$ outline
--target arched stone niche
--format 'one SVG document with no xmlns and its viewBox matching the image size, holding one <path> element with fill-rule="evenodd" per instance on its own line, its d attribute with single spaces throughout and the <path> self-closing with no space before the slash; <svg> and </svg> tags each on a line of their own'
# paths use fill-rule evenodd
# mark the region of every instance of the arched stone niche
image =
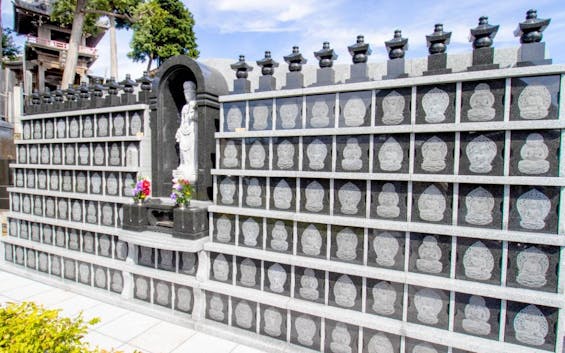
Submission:
<svg viewBox="0 0 565 353">
<path fill-rule="evenodd" d="M 214 133 L 218 131 L 219 111 L 218 96 L 228 93 L 227 85 L 223 76 L 216 70 L 196 61 L 185 55 L 180 55 L 168 59 L 159 69 L 153 82 L 151 102 L 151 118 L 150 125 L 151 129 L 152 159 L 152 197 L 169 197 L 172 185 L 172 171 L 178 167 L 179 161 L 178 145 L 174 137 L 182 119 L 180 113 L 185 101 L 183 87 L 184 81 L 192 81 L 196 83 L 196 96 L 198 116 L 198 177 L 194 189 L 193 199 L 207 201 L 213 199 L 213 182 L 210 171 L 214 167 L 215 159 L 215 148 Z"/>
</svg>

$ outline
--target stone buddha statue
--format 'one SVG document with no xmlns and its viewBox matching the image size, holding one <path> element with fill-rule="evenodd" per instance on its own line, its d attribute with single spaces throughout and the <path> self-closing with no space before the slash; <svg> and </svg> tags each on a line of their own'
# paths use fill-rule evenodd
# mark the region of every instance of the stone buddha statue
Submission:
<svg viewBox="0 0 565 353">
<path fill-rule="evenodd" d="M 471 96 L 469 102 L 471 107 L 467 113 L 467 117 L 469 121 L 489 121 L 495 118 L 495 110 L 493 106 L 495 102 L 495 98 L 493 94 L 490 90 L 490 86 L 486 83 L 480 83 L 475 87 L 474 92 Z"/>
<path fill-rule="evenodd" d="M 424 118 L 427 123 L 440 123 L 446 120 L 445 113 L 450 101 L 448 93 L 436 87 L 425 93 L 422 99 L 422 107 L 425 113 L 425 118 Z"/>
<path fill-rule="evenodd" d="M 445 211 L 447 206 L 445 197 L 441 191 L 434 185 L 432 184 L 423 191 L 418 200 L 418 207 L 420 218 L 425 221 L 438 222 L 443 220 Z"/>
<path fill-rule="evenodd" d="M 342 323 L 338 322 L 332 331 L 331 336 L 330 350 L 334 353 L 352 353 L 352 348 L 350 347 L 352 339 L 346 325 Z"/>
<path fill-rule="evenodd" d="M 393 90 L 384 97 L 382 101 L 383 116 L 382 119 L 383 124 L 388 125 L 396 125 L 401 123 L 404 118 L 403 114 L 405 106 L 405 100 L 403 96 L 397 92 Z"/>
<path fill-rule="evenodd" d="M 492 169 L 492 163 L 497 154 L 497 147 L 496 143 L 484 135 L 479 135 L 468 143 L 465 151 L 470 164 L 469 166 L 469 170 L 474 173 L 489 173 Z"/>
<path fill-rule="evenodd" d="M 403 156 L 403 152 L 402 147 L 397 141 L 394 137 L 389 137 L 382 145 L 378 153 L 378 159 L 380 168 L 384 171 L 391 172 L 400 170 L 402 166 Z"/>
<path fill-rule="evenodd" d="M 390 183 L 385 183 L 382 187 L 382 191 L 378 195 L 377 200 L 378 204 L 376 210 L 378 216 L 385 218 L 395 218 L 399 217 L 400 213 L 400 209 L 398 206 L 400 200 L 397 192 L 396 192 L 394 184 Z"/>
<path fill-rule="evenodd" d="M 446 159 L 448 151 L 447 144 L 441 139 L 436 136 L 435 135 L 422 144 L 421 151 L 423 159 L 421 164 L 421 168 L 425 171 L 433 173 L 443 171 L 446 167 Z"/>
<path fill-rule="evenodd" d="M 180 125 L 176 132 L 175 137 L 179 147 L 179 165 L 173 172 L 173 177 L 185 179 L 193 184 L 197 182 L 198 172 L 198 115 L 196 97 L 196 84 L 190 80 L 183 83 L 183 88 L 185 103 L 180 112 Z M 228 117 L 228 125 L 231 124 Z"/>
<path fill-rule="evenodd" d="M 325 191 L 323 187 L 320 183 L 316 181 L 312 181 L 306 186 L 304 194 L 305 196 L 305 209 L 311 212 L 319 212 L 323 210 L 324 206 Z"/>
<path fill-rule="evenodd" d="M 346 145 L 343 150 L 341 164 L 342 168 L 347 171 L 357 171 L 362 169 L 363 163 L 361 159 L 362 153 L 359 143 L 357 138 L 347 138 Z"/>
<path fill-rule="evenodd" d="M 536 189 L 531 189 L 531 190 L 519 196 L 516 203 L 516 207 L 520 218 L 520 226 L 525 229 L 536 230 L 542 230 L 546 225 L 545 220 L 549 214 L 551 207 L 551 202 L 548 197 Z"/>
<path fill-rule="evenodd" d="M 482 187 L 477 187 L 467 194 L 465 198 L 465 204 L 467 211 L 465 217 L 465 221 L 470 224 L 483 226 L 493 223 L 493 218 L 492 213 L 495 206 L 495 201 L 493 195 L 487 190 Z"/>
<path fill-rule="evenodd" d="M 314 102 L 311 112 L 312 114 L 310 121 L 310 126 L 314 128 L 322 128 L 327 127 L 330 123 L 330 109 L 328 105 L 324 99 L 319 99 Z"/>
<path fill-rule="evenodd" d="M 238 151 L 234 141 L 233 140 L 229 140 L 226 144 L 224 149 L 223 158 L 223 163 L 224 167 L 229 168 L 237 168 L 239 164 L 238 155 Z"/>
<path fill-rule="evenodd" d="M 262 207 L 262 189 L 259 180 L 256 178 L 251 178 L 248 183 L 246 197 L 245 201 L 247 206 L 252 207 Z"/>
<path fill-rule="evenodd" d="M 285 139 L 277 145 L 277 167 L 280 169 L 290 169 L 294 167 L 294 158 L 295 148 L 293 144 L 289 141 Z"/>
<path fill-rule="evenodd" d="M 342 307 L 349 308 L 355 306 L 355 302 L 357 295 L 357 291 L 355 286 L 351 278 L 347 275 L 341 275 L 337 280 L 334 285 L 333 291 L 335 299 L 336 304 Z"/>
<path fill-rule="evenodd" d="M 540 346 L 544 344 L 549 331 L 549 326 L 546 318 L 542 312 L 534 305 L 529 305 L 519 311 L 514 318 L 513 324 L 516 340 L 527 345 Z"/>
<path fill-rule="evenodd" d="M 389 282 L 381 281 L 374 285 L 372 289 L 373 303 L 372 308 L 374 312 L 380 315 L 389 316 L 395 314 L 395 305 L 397 297 L 397 294 L 393 286 Z"/>
<path fill-rule="evenodd" d="M 488 321 L 490 318 L 490 314 L 489 310 L 486 306 L 485 300 L 479 296 L 472 295 L 469 299 L 469 303 L 465 305 L 464 312 L 465 317 L 462 321 L 462 326 L 465 331 L 469 333 L 483 336 L 491 334 L 491 326 Z"/>
<path fill-rule="evenodd" d="M 319 294 L 318 287 L 319 283 L 317 277 L 316 279 L 315 272 L 311 269 L 305 269 L 303 274 L 300 279 L 300 286 L 299 293 L 302 298 L 309 300 L 314 300 L 314 301 L 319 299 Z"/>
<path fill-rule="evenodd" d="M 322 170 L 324 167 L 325 161 L 328 151 L 326 144 L 320 140 L 316 138 L 309 144 L 306 150 L 306 155 L 308 159 L 309 164 L 308 165 L 310 169 L 315 170 Z"/>
<path fill-rule="evenodd" d="M 348 182 L 339 189 L 338 194 L 338 200 L 341 206 L 340 209 L 341 213 L 348 215 L 354 215 L 358 213 L 358 206 L 361 200 L 362 194 L 361 190 L 354 183 Z"/>
<path fill-rule="evenodd" d="M 301 237 L 301 241 L 302 251 L 305 255 L 316 256 L 320 255 L 322 243 L 322 236 L 319 231 L 315 226 L 311 224 L 304 231 Z"/>
<path fill-rule="evenodd" d="M 545 118 L 548 115 L 551 104 L 551 94 L 545 85 L 528 85 L 523 89 L 518 98 L 518 106 L 521 118 L 529 120 L 536 120 Z"/>
<path fill-rule="evenodd" d="M 522 173 L 530 175 L 534 175 L 548 173 L 551 164 L 546 160 L 549 154 L 549 150 L 542 135 L 537 133 L 530 133 L 527 137 L 524 145 L 521 147 L 520 152 L 521 159 L 518 163 L 518 170 Z"/>
<path fill-rule="evenodd" d="M 546 276 L 549 268 L 549 256 L 535 246 L 530 246 L 518 254 L 516 261 L 518 272 L 517 271 L 516 281 L 521 285 L 532 288 L 539 288 L 545 286 L 547 282 Z"/>
<path fill-rule="evenodd" d="M 465 276 L 477 280 L 487 280 L 491 279 L 494 266 L 494 258 L 489 248 L 481 241 L 475 241 L 465 252 L 463 259 L 463 264 Z"/>
<path fill-rule="evenodd" d="M 419 271 L 436 274 L 442 272 L 443 266 L 440 260 L 442 256 L 441 248 L 437 245 L 437 239 L 433 236 L 425 236 L 421 244 L 418 249 L 418 253 L 419 257 L 416 261 L 416 267 Z"/>
<path fill-rule="evenodd" d="M 272 237 L 270 243 L 271 248 L 278 251 L 287 251 L 289 245 L 287 240 L 288 236 L 288 233 L 286 228 L 284 222 L 279 220 L 280 221 L 276 221 L 272 230 Z"/>
<path fill-rule="evenodd" d="M 336 255 L 340 260 L 349 261 L 355 260 L 357 257 L 357 253 L 358 237 L 351 228 L 345 228 L 336 234 L 336 240 L 337 248 Z"/>
</svg>

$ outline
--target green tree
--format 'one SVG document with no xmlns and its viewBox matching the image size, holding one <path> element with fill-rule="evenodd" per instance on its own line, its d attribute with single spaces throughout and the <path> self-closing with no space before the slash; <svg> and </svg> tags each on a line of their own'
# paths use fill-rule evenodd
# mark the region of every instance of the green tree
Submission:
<svg viewBox="0 0 565 353">
<path fill-rule="evenodd" d="M 173 56 L 183 54 L 187 55 L 193 58 L 197 58 L 199 54 L 197 47 L 195 35 L 193 31 L 194 21 L 191 13 L 180 0 L 150 0 L 141 4 L 137 9 L 136 18 L 138 19 L 132 26 L 134 32 L 130 46 L 133 50 L 127 55 L 136 62 L 143 62 L 148 61 L 147 66 L 147 72 L 151 69 L 152 64 L 156 59 L 158 66 L 165 60 Z"/>
<path fill-rule="evenodd" d="M 2 59 L 15 60 L 21 52 L 20 47 L 16 45 L 13 36 L 13 30 L 7 28 L 3 28 L 2 31 L 1 45 L 2 53 Z"/>
</svg>

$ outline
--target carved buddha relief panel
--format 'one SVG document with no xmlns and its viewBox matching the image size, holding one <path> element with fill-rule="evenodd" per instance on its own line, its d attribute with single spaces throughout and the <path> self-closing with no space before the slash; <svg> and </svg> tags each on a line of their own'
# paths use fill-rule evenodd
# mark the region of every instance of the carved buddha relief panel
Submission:
<svg viewBox="0 0 565 353">
<path fill-rule="evenodd" d="M 176 267 L 176 252 L 171 250 L 159 249 L 157 249 L 158 261 L 158 268 L 169 271 L 175 271 Z"/>
<path fill-rule="evenodd" d="M 272 151 L 273 155 L 272 160 L 272 170 L 299 170 L 299 137 L 277 137 L 272 139 Z"/>
<path fill-rule="evenodd" d="M 357 276 L 337 273 L 329 273 L 329 305 L 352 310 L 360 311 L 362 302 L 361 292 L 362 288 L 362 278 Z"/>
<path fill-rule="evenodd" d="M 210 279 L 223 282 L 232 283 L 232 256 L 214 253 L 211 253 L 210 256 L 211 260 L 210 275 Z"/>
<path fill-rule="evenodd" d="M 236 132 L 237 129 L 245 128 L 245 112 L 246 108 L 245 106 L 245 102 L 237 102 L 235 103 L 223 104 L 224 114 L 224 119 L 223 132 Z"/>
<path fill-rule="evenodd" d="M 376 116 L 375 123 L 377 126 L 398 125 L 410 123 L 411 95 L 411 88 L 399 88 L 391 90 L 380 90 L 376 92 L 376 103 L 375 110 Z"/>
<path fill-rule="evenodd" d="M 363 353 L 396 353 L 400 352 L 400 336 L 395 335 L 370 329 L 366 328 L 363 328 Z"/>
<path fill-rule="evenodd" d="M 500 306 L 501 304 L 499 299 L 461 293 L 456 293 L 455 300 L 455 314 L 454 329 L 458 332 L 496 340 L 498 338 L 499 328 Z"/>
<path fill-rule="evenodd" d="M 331 251 L 330 256 L 333 261 L 342 261 L 350 263 L 363 263 L 364 243 L 364 228 L 349 227 L 335 226 L 331 225 Z"/>
<path fill-rule="evenodd" d="M 419 124 L 432 124 L 453 123 L 455 116 L 455 93 L 456 89 L 455 84 L 444 84 L 440 85 L 434 85 L 417 87 L 417 103 L 416 122 Z"/>
<path fill-rule="evenodd" d="M 296 180 L 292 178 L 270 178 L 270 210 L 276 210 L 292 212 L 296 211 Z"/>
<path fill-rule="evenodd" d="M 434 183 L 430 184 L 426 183 L 413 183 L 412 221 L 421 222 L 429 222 L 441 224 L 451 224 L 452 220 L 452 185 L 445 183 Z"/>
<path fill-rule="evenodd" d="M 463 226 L 480 227 L 501 229 L 502 223 L 502 212 L 503 186 L 491 185 L 463 184 L 459 184 L 459 202 L 458 223 Z"/>
<path fill-rule="evenodd" d="M 371 100 L 372 93 L 369 91 L 364 91 L 362 92 L 348 92 L 340 93 L 339 98 L 340 103 L 339 108 L 339 127 L 356 127 L 369 126 L 371 123 Z"/>
<path fill-rule="evenodd" d="M 325 321 L 325 347 L 329 348 L 328 352 L 339 353 L 357 353 L 358 351 L 359 327 L 327 319 Z"/>
<path fill-rule="evenodd" d="M 334 180 L 334 202 L 333 209 L 334 215 L 338 215 L 358 217 L 366 217 L 366 182 L 362 180 Z"/>
<path fill-rule="evenodd" d="M 279 308 L 260 304 L 259 306 L 261 313 L 260 333 L 264 335 L 284 341 L 288 340 L 287 339 L 287 311 Z"/>
<path fill-rule="evenodd" d="M 507 304 L 507 309 L 505 339 L 506 342 L 514 343 L 528 346 L 533 348 L 552 351 L 555 350 L 556 336 L 555 327 L 557 319 L 558 313 L 557 309 L 543 306 L 509 301 Z"/>
<path fill-rule="evenodd" d="M 108 282 L 107 269 L 103 267 L 94 265 L 93 268 L 94 286 L 99 287 L 97 288 L 107 289 L 108 287 Z"/>
<path fill-rule="evenodd" d="M 317 136 L 313 137 L 305 136 L 302 139 L 302 171 L 310 171 L 327 172 L 332 171 L 332 137 L 328 136 Z"/>
<path fill-rule="evenodd" d="M 437 344 L 433 344 L 428 342 L 407 338 L 406 337 L 405 343 L 406 341 L 405 348 L 405 352 L 416 353 L 442 353 L 448 351 L 448 347 Z M 461 353 L 454 350 L 453 353 Z M 462 352 L 465 353 L 472 353 L 470 352 Z"/>
<path fill-rule="evenodd" d="M 463 82 L 461 98 L 462 105 L 461 114 L 461 122 L 479 122 L 502 121 L 504 114 L 504 104 L 505 80 L 490 80 L 486 81 Z"/>
<path fill-rule="evenodd" d="M 503 175 L 504 139 L 504 132 L 495 131 L 497 132 L 477 132 L 461 133 L 461 140 L 459 171 L 460 174 L 478 175 Z"/>
<path fill-rule="evenodd" d="M 259 248 L 263 249 L 263 218 L 253 217 L 239 216 L 239 235 L 238 242 L 240 246 L 252 247 Z"/>
<path fill-rule="evenodd" d="M 471 281 L 476 281 L 495 284 L 500 284 L 502 256 L 502 242 L 490 240 L 459 237 L 457 240 L 457 260 L 455 277 L 459 279 L 463 279 Z"/>
<path fill-rule="evenodd" d="M 554 177 L 558 175 L 559 157 L 560 134 L 559 130 L 539 130 L 535 131 L 515 131 L 511 133 L 511 151 L 510 174 L 522 176 L 547 176 Z"/>
<path fill-rule="evenodd" d="M 131 136 L 136 136 L 139 134 L 144 132 L 142 114 L 143 116 L 143 112 L 131 112 L 128 114 L 130 119 L 129 124 L 129 131 Z"/>
<path fill-rule="evenodd" d="M 213 225 L 213 233 L 214 241 L 225 243 L 233 243 L 235 240 L 235 233 L 236 227 L 235 216 L 231 215 L 218 214 L 214 214 Z"/>
<path fill-rule="evenodd" d="M 404 285 L 401 283 L 394 282 L 375 279 L 367 279 L 366 296 L 366 312 L 372 314 L 390 318 L 401 319 L 403 310 L 403 301 Z"/>
<path fill-rule="evenodd" d="M 374 139 L 373 162 L 373 172 L 378 173 L 408 173 L 409 162 L 410 136 L 406 134 L 396 134 L 392 135 L 375 135 Z"/>
<path fill-rule="evenodd" d="M 257 322 L 256 318 L 257 316 L 257 304 L 246 300 L 242 300 L 232 297 L 232 325 L 243 329 L 248 330 L 254 333 L 256 332 Z"/>
<path fill-rule="evenodd" d="M 532 120 L 557 119 L 558 115 L 558 102 L 560 78 L 557 74 L 552 76 L 544 76 L 530 77 L 512 78 L 511 82 L 512 86 L 511 90 L 512 94 L 512 104 L 510 108 L 510 120 Z"/>
<path fill-rule="evenodd" d="M 509 229 L 520 231 L 554 233 L 557 231 L 557 213 L 559 196 L 559 191 L 557 187 L 541 186 L 517 186 L 510 187 L 510 204 Z"/>
<path fill-rule="evenodd" d="M 236 257 L 236 285 L 245 287 L 250 288 L 261 289 L 261 261 L 255 259 L 240 257 Z"/>
<path fill-rule="evenodd" d="M 153 303 L 166 307 L 170 307 L 172 298 L 171 283 L 169 282 L 161 281 L 157 280 L 153 280 L 154 287 L 153 296 Z"/>
<path fill-rule="evenodd" d="M 197 254 L 192 252 L 180 252 L 179 255 L 179 272 L 182 273 L 191 275 L 195 275 L 198 268 L 197 258 Z"/>
<path fill-rule="evenodd" d="M 273 100 L 258 100 L 256 101 L 249 101 L 249 130 L 255 131 L 266 130 L 272 130 L 272 112 Z"/>
<path fill-rule="evenodd" d="M 336 137 L 336 172 L 369 172 L 369 136 L 365 135 L 357 135 L 355 136 L 340 136 Z"/>
<path fill-rule="evenodd" d="M 328 226 L 324 224 L 306 223 L 297 223 L 297 254 L 302 256 L 326 258 L 327 230 Z"/>
<path fill-rule="evenodd" d="M 557 280 L 559 251 L 558 247 L 533 244 L 513 243 L 509 243 L 509 250 L 507 270 L 507 285 L 511 287 L 517 287 L 536 290 L 554 292 L 557 290 Z"/>
<path fill-rule="evenodd" d="M 277 105 L 275 121 L 276 123 L 275 127 L 277 130 L 294 129 L 300 129 L 303 127 L 302 122 L 302 117 L 303 97 L 291 97 L 289 98 L 281 98 L 276 100 L 276 107 Z"/>
<path fill-rule="evenodd" d="M 454 144 L 454 135 L 447 133 L 440 133 L 438 134 L 418 134 L 415 138 L 415 150 L 414 173 L 453 174 Z"/>
<path fill-rule="evenodd" d="M 293 311 L 290 315 L 292 319 L 290 337 L 290 342 L 294 344 L 306 347 L 310 349 L 318 351 L 320 350 L 321 331 L 321 318 Z"/>
<path fill-rule="evenodd" d="M 368 252 L 368 257 L 367 261 L 368 265 L 373 266 L 393 269 L 404 270 L 404 255 L 405 233 L 375 229 L 369 229 L 368 236 L 369 237 L 368 242 L 369 247 Z"/>
<path fill-rule="evenodd" d="M 110 290 L 113 292 L 121 294 L 123 289 L 123 276 L 121 271 L 110 269 Z"/>
<path fill-rule="evenodd" d="M 134 281 L 134 298 L 137 299 L 149 302 L 151 302 L 151 279 L 148 277 L 137 275 L 133 275 Z"/>
<path fill-rule="evenodd" d="M 448 323 L 449 299 L 449 292 L 443 290 L 437 289 L 414 286 L 410 286 L 408 290 L 408 321 L 424 325 L 432 326 L 440 328 L 447 329 Z"/>
<path fill-rule="evenodd" d="M 228 140 L 220 140 L 220 164 L 221 168 L 238 169 L 242 167 L 242 162 L 241 158 L 242 154 L 242 144 L 241 140 L 233 139 Z"/>
<path fill-rule="evenodd" d="M 269 138 L 250 138 L 245 140 L 246 159 L 245 164 L 246 169 L 269 170 Z"/>
<path fill-rule="evenodd" d="M 405 221 L 407 213 L 406 205 L 407 199 L 407 184 L 403 182 L 393 182 L 373 181 L 371 185 L 371 214 L 370 212 L 371 218 L 377 218 L 391 220 Z"/>
<path fill-rule="evenodd" d="M 264 278 L 263 287 L 265 291 L 277 294 L 284 296 L 290 296 L 291 278 L 291 266 L 289 265 L 270 262 L 264 260 L 263 264 Z"/>
<path fill-rule="evenodd" d="M 242 180 L 243 191 L 242 200 L 242 205 L 246 207 L 257 208 L 266 208 L 266 178 L 247 177 L 243 177 Z"/>
<path fill-rule="evenodd" d="M 410 249 L 409 268 L 411 271 L 446 277 L 450 275 L 451 238 L 447 236 L 442 236 L 430 234 L 415 233 L 411 233 L 410 238 Z"/>
<path fill-rule="evenodd" d="M 293 238 L 294 240 L 293 222 L 288 220 L 267 219 L 266 249 L 273 251 L 280 252 L 291 253 L 293 249 Z"/>
<path fill-rule="evenodd" d="M 175 284 L 175 302 L 174 306 L 175 310 L 180 311 L 186 313 L 191 313 L 193 305 L 192 305 L 194 300 L 193 297 L 193 293 L 192 288 Z"/>
<path fill-rule="evenodd" d="M 301 195 L 300 204 L 300 211 L 303 212 L 321 214 L 329 214 L 330 188 L 330 183 L 329 179 L 306 179 L 302 178 L 300 182 L 300 191 Z"/>
<path fill-rule="evenodd" d="M 328 94 L 326 95 L 322 95 L 308 96 L 306 99 L 306 128 L 331 128 L 335 127 L 335 104 L 336 94 Z"/>
<path fill-rule="evenodd" d="M 316 270 L 307 268 L 295 267 L 295 276 L 294 297 L 299 299 L 321 303 L 325 303 L 325 289 L 326 285 L 325 276 L 325 271 Z"/>
</svg>

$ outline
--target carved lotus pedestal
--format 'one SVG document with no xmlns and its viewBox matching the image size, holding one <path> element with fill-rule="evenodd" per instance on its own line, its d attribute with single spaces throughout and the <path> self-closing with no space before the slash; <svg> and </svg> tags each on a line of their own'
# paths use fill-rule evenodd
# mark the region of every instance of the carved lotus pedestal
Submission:
<svg viewBox="0 0 565 353">
<path fill-rule="evenodd" d="M 128 230 L 135 231 L 139 232 L 145 230 L 147 226 L 147 219 L 146 215 L 147 211 L 145 205 L 131 204 L 123 204 L 123 214 L 124 218 L 122 228 Z"/>
<path fill-rule="evenodd" d="M 176 207 L 173 212 L 173 220 L 174 224 L 173 233 L 173 237 L 189 239 L 198 239 L 208 235 L 208 215 L 206 207 L 199 207 L 191 206 L 183 209 Z"/>
</svg>

